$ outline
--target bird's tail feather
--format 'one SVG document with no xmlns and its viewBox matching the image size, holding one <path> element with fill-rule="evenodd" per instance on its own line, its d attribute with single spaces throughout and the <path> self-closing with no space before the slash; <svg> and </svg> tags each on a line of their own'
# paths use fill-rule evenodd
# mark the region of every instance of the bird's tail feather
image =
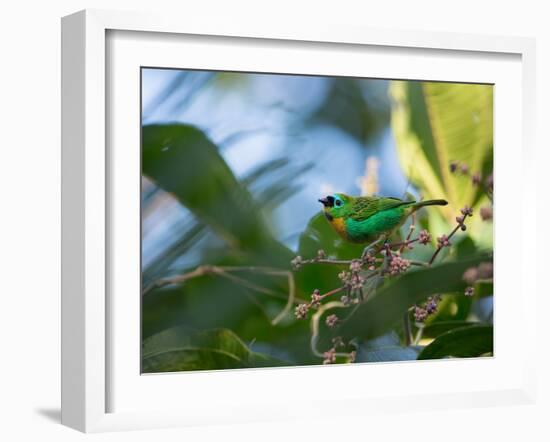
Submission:
<svg viewBox="0 0 550 442">
<path fill-rule="evenodd" d="M 448 204 L 449 203 L 445 200 L 441 199 L 436 199 L 432 200 L 420 201 L 414 205 L 415 209 L 422 208 L 420 207 L 435 205 L 444 206 Z"/>
</svg>

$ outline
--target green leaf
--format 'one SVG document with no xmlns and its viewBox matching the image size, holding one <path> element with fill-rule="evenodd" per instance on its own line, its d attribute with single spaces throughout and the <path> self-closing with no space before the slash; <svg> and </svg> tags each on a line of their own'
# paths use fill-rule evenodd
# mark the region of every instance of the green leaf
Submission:
<svg viewBox="0 0 550 442">
<path fill-rule="evenodd" d="M 489 85 L 482 85 L 436 82 L 394 81 L 391 85 L 390 92 L 395 104 L 392 111 L 392 126 L 396 140 L 399 157 L 403 170 L 425 199 L 444 198 L 450 202 L 449 206 L 438 208 L 447 219 L 453 219 L 454 213 L 457 209 L 467 204 L 472 207 L 481 194 L 477 188 L 471 184 L 466 177 L 454 175 L 450 172 L 449 166 L 451 161 L 465 162 L 473 173 L 492 173 L 493 137 L 493 87 Z"/>
<path fill-rule="evenodd" d="M 358 338 L 367 339 L 378 336 L 386 332 L 400 320 L 408 308 L 419 302 L 424 300 L 427 296 L 440 293 L 450 293 L 463 290 L 465 285 L 462 280 L 462 276 L 465 270 L 472 266 L 489 259 L 485 254 L 466 260 L 446 263 L 430 268 L 412 271 L 390 281 L 380 288 L 375 295 L 362 304 L 336 329 L 336 333 L 346 339 Z"/>
<path fill-rule="evenodd" d="M 142 348 L 142 372 L 147 373 L 169 372 L 193 370 L 210 370 L 236 368 L 267 367 L 286 365 L 290 364 L 259 353 L 253 352 L 231 331 L 227 329 L 217 329 L 199 332 L 190 332 L 187 327 L 180 326 L 163 331 L 144 340 Z"/>
<path fill-rule="evenodd" d="M 316 256 L 319 249 L 323 249 L 327 255 L 339 259 L 348 259 L 357 258 L 361 256 L 364 246 L 349 243 L 344 241 L 338 236 L 330 225 L 323 213 L 319 212 L 311 218 L 306 228 L 300 237 L 298 252 L 303 258 L 311 258 Z"/>
<path fill-rule="evenodd" d="M 475 290 L 475 297 L 480 298 L 494 295 L 493 281 L 479 281 L 474 284 Z"/>
<path fill-rule="evenodd" d="M 474 357 L 493 352 L 493 326 L 489 325 L 472 325 L 451 330 L 442 334 L 420 352 L 417 359 L 437 359 L 447 357 L 458 357 L 463 358 L 470 357 Z"/>
<path fill-rule="evenodd" d="M 454 251 L 456 255 L 457 259 L 465 259 L 470 256 L 475 255 L 478 251 L 476 246 L 474 242 L 470 236 L 462 236 L 459 241 L 455 240 L 454 245 L 455 250 Z"/>
<path fill-rule="evenodd" d="M 332 258 L 346 260 L 357 258 L 361 256 L 364 246 L 352 244 L 345 242 L 337 235 L 329 224 L 322 212 L 320 212 L 311 218 L 306 228 L 300 237 L 299 244 L 298 253 L 302 258 L 307 259 L 314 258 L 320 249 L 324 250 L 327 255 Z M 303 296 L 305 295 L 309 296 L 314 289 L 329 290 L 337 286 L 341 283 L 337 276 L 339 272 L 338 268 L 343 269 L 349 266 L 346 265 L 338 266 L 322 264 L 310 264 L 299 269 L 295 274 L 297 285 L 301 290 Z"/>
<path fill-rule="evenodd" d="M 446 332 L 459 328 L 475 325 L 476 323 L 471 321 L 459 320 L 450 320 L 448 321 L 436 321 L 429 324 L 424 327 L 423 332 L 423 337 L 436 337 Z"/>
<path fill-rule="evenodd" d="M 142 128 L 142 162 L 143 173 L 155 181 L 159 187 L 174 194 L 180 202 L 211 228 L 230 245 L 237 248 L 254 249 L 271 242 L 269 231 L 258 211 L 249 192 L 240 184 L 219 153 L 217 147 L 198 129 L 192 126 L 179 124 L 169 125 L 149 125 Z"/>
</svg>

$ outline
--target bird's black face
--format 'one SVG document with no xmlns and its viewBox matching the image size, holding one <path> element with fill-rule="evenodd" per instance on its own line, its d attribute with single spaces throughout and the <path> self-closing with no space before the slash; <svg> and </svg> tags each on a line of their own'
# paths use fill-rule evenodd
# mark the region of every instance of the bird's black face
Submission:
<svg viewBox="0 0 550 442">
<path fill-rule="evenodd" d="M 318 200 L 320 202 L 324 205 L 325 208 L 332 209 L 330 208 L 338 209 L 345 205 L 346 200 L 347 202 L 347 198 L 345 195 L 341 194 L 333 194 L 335 195 L 330 195 L 325 197 Z"/>
<path fill-rule="evenodd" d="M 318 201 L 322 203 L 324 206 L 325 207 L 334 207 L 335 202 L 335 198 L 332 196 L 327 196 L 327 197 L 319 199 Z"/>
<path fill-rule="evenodd" d="M 319 202 L 323 203 L 325 216 L 331 221 L 335 218 L 339 218 L 345 216 L 347 212 L 347 208 L 346 207 L 348 199 L 347 195 L 341 194 L 334 194 L 318 200 Z"/>
</svg>

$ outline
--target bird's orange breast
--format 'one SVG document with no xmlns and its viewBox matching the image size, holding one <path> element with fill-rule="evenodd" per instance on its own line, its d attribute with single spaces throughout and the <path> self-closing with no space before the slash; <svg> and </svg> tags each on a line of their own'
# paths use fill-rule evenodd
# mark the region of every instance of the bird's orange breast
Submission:
<svg viewBox="0 0 550 442">
<path fill-rule="evenodd" d="M 343 217 L 339 218 L 333 218 L 333 219 L 329 221 L 332 226 L 337 233 L 343 238 L 346 239 L 347 237 L 345 222 Z"/>
</svg>

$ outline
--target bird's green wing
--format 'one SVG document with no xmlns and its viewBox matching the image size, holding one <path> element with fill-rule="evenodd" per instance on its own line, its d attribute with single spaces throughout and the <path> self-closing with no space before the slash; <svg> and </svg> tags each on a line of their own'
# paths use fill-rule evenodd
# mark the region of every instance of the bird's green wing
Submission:
<svg viewBox="0 0 550 442">
<path fill-rule="evenodd" d="M 351 212 L 350 217 L 356 221 L 362 221 L 379 212 L 404 205 L 414 203 L 414 201 L 404 201 L 397 198 L 389 197 L 358 197 L 355 201 Z"/>
</svg>

